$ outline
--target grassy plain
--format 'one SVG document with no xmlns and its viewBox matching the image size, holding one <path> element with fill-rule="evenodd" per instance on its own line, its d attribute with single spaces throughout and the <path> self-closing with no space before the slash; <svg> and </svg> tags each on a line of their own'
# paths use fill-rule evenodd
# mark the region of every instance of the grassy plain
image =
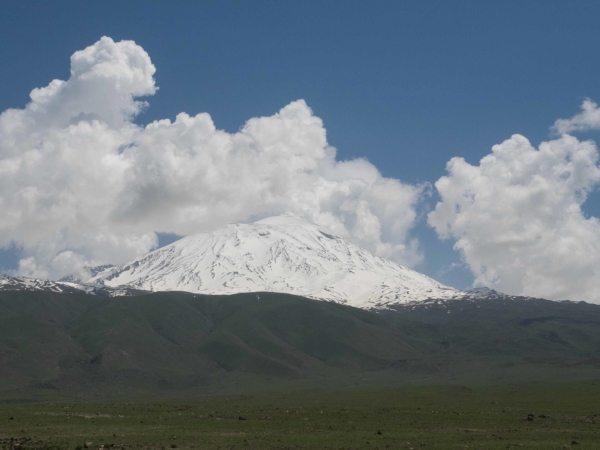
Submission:
<svg viewBox="0 0 600 450">
<path fill-rule="evenodd" d="M 440 386 L 420 386 L 386 389 L 347 388 L 263 394 L 233 394 L 170 400 L 138 400 L 103 402 L 70 401 L 31 403 L 0 403 L 0 448 L 55 449 L 97 448 L 155 449 L 186 448 L 219 449 L 289 449 L 312 448 L 343 449 L 496 449 L 519 448 L 542 449 L 600 449 L 600 381 L 576 383 L 533 383 L 490 387 Z"/>
</svg>

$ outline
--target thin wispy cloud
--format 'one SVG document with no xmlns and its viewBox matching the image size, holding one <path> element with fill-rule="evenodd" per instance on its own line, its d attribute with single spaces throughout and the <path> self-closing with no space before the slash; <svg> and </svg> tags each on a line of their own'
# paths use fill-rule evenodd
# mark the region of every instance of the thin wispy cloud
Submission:
<svg viewBox="0 0 600 450">
<path fill-rule="evenodd" d="M 568 119 L 557 119 L 551 129 L 558 134 L 564 134 L 576 131 L 583 131 L 595 129 L 600 129 L 600 110 L 597 104 L 589 99 L 585 99 L 582 104 L 581 107 L 582 112 Z"/>
</svg>

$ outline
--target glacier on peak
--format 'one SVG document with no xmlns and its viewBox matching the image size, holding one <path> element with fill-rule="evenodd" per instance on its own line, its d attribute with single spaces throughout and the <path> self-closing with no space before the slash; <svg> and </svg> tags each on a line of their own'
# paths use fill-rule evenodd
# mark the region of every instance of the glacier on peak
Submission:
<svg viewBox="0 0 600 450">
<path fill-rule="evenodd" d="M 345 239 L 290 213 L 266 218 L 250 224 L 230 224 L 212 232 L 187 236 L 130 263 L 109 268 L 96 275 L 88 282 L 106 286 L 153 291 L 183 291 L 206 294 L 228 294 L 265 291 L 287 293 L 336 302 L 363 308 L 381 308 L 431 299 L 445 300 L 464 297 L 464 292 L 448 287 L 412 269 L 376 256 Z"/>
</svg>

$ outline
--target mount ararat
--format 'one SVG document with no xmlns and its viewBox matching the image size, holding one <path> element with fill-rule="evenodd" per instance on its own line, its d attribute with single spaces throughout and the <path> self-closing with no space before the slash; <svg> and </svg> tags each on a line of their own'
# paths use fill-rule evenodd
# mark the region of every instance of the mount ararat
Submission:
<svg viewBox="0 0 600 450">
<path fill-rule="evenodd" d="M 3 277 L 0 281 L 0 290 L 41 290 L 61 292 L 83 291 L 90 294 L 114 296 L 133 295 L 140 292 L 181 291 L 200 294 L 217 295 L 256 292 L 270 292 L 292 294 L 320 300 L 331 301 L 365 309 L 388 309 L 394 306 L 431 301 L 489 297 L 501 295 L 494 291 L 483 289 L 464 292 L 444 285 L 412 269 L 377 256 L 345 239 L 294 215 L 281 215 L 267 218 L 250 224 L 230 224 L 212 232 L 188 236 L 124 265 L 91 268 L 92 277 L 84 282 L 70 276 L 57 282 L 19 277 Z"/>
</svg>

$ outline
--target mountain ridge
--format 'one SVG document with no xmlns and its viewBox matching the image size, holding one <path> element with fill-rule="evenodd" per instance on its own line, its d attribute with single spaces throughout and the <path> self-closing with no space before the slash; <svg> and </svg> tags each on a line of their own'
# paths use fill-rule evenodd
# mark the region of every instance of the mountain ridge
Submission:
<svg viewBox="0 0 600 450">
<path fill-rule="evenodd" d="M 17 276 L 12 276 L 0 274 L 0 292 L 15 291 L 33 291 L 50 292 L 62 294 L 67 294 L 82 293 L 90 295 L 97 295 L 103 297 L 115 297 L 137 295 L 148 292 L 124 287 L 110 287 L 85 283 L 74 277 L 66 277 L 60 280 L 56 281 L 45 279 Z"/>
</svg>

